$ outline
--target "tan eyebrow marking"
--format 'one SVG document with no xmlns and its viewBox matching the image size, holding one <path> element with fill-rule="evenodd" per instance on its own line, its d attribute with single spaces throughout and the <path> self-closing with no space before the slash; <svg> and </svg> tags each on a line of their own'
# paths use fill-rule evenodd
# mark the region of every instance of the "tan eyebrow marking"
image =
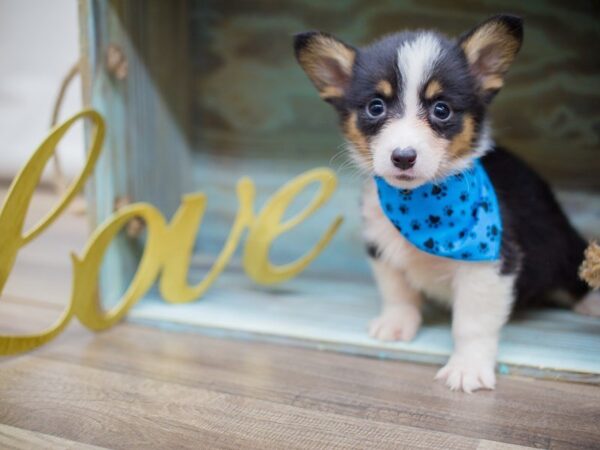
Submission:
<svg viewBox="0 0 600 450">
<path fill-rule="evenodd" d="M 393 89 L 391 84 L 389 81 L 385 80 L 381 80 L 377 83 L 376 87 L 376 91 L 382 95 L 386 97 L 391 97 L 393 93 Z"/>
<path fill-rule="evenodd" d="M 442 87 L 438 80 L 431 80 L 428 84 L 425 91 L 425 98 L 430 99 L 434 97 L 442 92 Z"/>
</svg>

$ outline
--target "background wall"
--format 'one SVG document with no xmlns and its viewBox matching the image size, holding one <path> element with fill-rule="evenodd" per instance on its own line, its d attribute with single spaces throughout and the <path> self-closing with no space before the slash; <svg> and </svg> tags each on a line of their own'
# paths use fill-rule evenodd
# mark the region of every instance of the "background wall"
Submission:
<svg viewBox="0 0 600 450">
<path fill-rule="evenodd" d="M 283 239 L 270 254 L 277 263 L 293 260 L 309 248 L 344 204 L 345 223 L 325 254 L 308 269 L 318 276 L 355 278 L 368 273 L 363 255 L 358 214 L 345 213 L 357 207 L 361 180 L 354 169 L 344 166 L 343 146 L 333 110 L 322 102 L 293 57 L 292 35 L 300 30 L 322 29 L 353 43 L 365 43 L 385 33 L 407 28 L 432 27 L 456 36 L 498 11 L 510 11 L 525 16 L 525 44 L 492 108 L 497 139 L 528 160 L 557 187 L 590 190 L 589 198 L 595 199 L 600 188 L 600 113 L 596 105 L 600 100 L 600 9 L 597 1 L 571 0 L 568 4 L 557 0 L 456 0 L 329 0 L 227 0 L 89 0 L 82 2 L 90 19 L 85 22 L 86 59 L 90 76 L 85 88 L 91 102 L 107 119 L 107 139 L 94 176 L 94 217 L 101 220 L 113 211 L 115 200 L 124 197 L 157 205 L 168 215 L 178 207 L 182 192 L 203 191 L 210 200 L 198 239 L 198 266 L 214 259 L 221 249 L 237 211 L 235 180 L 247 174 L 257 185 L 257 206 L 289 179 L 310 168 L 329 165 L 339 176 L 339 186 L 329 204 L 295 230 L 293 239 Z M 119 78 L 106 65 L 106 56 L 110 48 L 119 48 L 127 61 L 128 73 Z M 580 209 L 595 221 L 600 210 L 593 201 L 584 200 Z M 584 227 L 595 234 L 600 227 Z M 128 272 L 118 267 L 115 275 Z M 573 217 L 582 215 L 569 209 Z M 306 204 L 306 196 L 298 204 Z"/>
<path fill-rule="evenodd" d="M 319 160 L 324 155 L 333 156 L 335 147 L 340 141 L 335 113 L 322 102 L 294 59 L 291 49 L 292 35 L 301 30 L 325 30 L 352 44 L 365 44 L 385 34 L 407 29 L 433 28 L 453 36 L 458 36 L 489 16 L 503 12 L 516 13 L 524 18 L 525 36 L 523 47 L 508 75 L 505 86 L 493 102 L 492 115 L 494 138 L 527 160 L 557 187 L 600 190 L 600 114 L 597 106 L 600 102 L 600 2 L 587 0 L 492 0 L 482 1 L 460 0 L 340 0 L 336 1 L 302 0 L 277 2 L 272 0 L 233 1 L 189 0 L 189 12 L 192 115 L 191 121 L 194 148 L 222 160 L 229 155 L 234 162 L 241 155 L 288 162 L 290 158 Z"/>
<path fill-rule="evenodd" d="M 48 131 L 53 102 L 62 78 L 78 57 L 79 50 L 77 4 L 76 0 L 0 0 L 0 178 L 11 178 L 36 148 Z M 70 175 L 76 172 L 83 159 L 82 129 L 74 129 L 66 138 L 60 149 L 66 173 Z M 69 90 L 63 106 L 63 117 L 81 108 L 81 90 L 78 78 Z"/>
<path fill-rule="evenodd" d="M 259 148 L 266 149 L 264 135 L 276 136 L 297 131 L 298 116 L 310 119 L 308 139 L 322 138 L 324 144 L 311 146 L 318 152 L 339 143 L 339 137 L 332 133 L 333 115 L 320 105 L 307 81 L 292 59 L 287 39 L 271 39 L 309 27 L 326 28 L 353 42 L 365 42 L 382 33 L 408 26 L 435 26 L 449 32 L 458 32 L 491 12 L 502 10 L 515 11 L 525 15 L 527 23 L 526 46 L 510 76 L 508 86 L 498 99 L 495 118 L 499 137 L 536 165 L 556 182 L 567 185 L 597 188 L 599 125 L 595 105 L 600 84 L 599 67 L 599 8 L 594 1 L 577 0 L 565 8 L 560 2 L 535 0 L 524 5 L 517 1 L 503 0 L 469 6 L 467 14 L 463 1 L 446 10 L 443 2 L 435 2 L 435 7 L 410 1 L 386 2 L 337 1 L 326 7 L 312 2 L 285 2 L 275 8 L 276 2 L 254 2 L 251 8 L 244 7 L 245 2 L 180 2 L 188 5 L 192 48 L 191 60 L 198 76 L 194 84 L 202 94 L 196 96 L 194 124 L 196 142 L 223 152 L 255 140 Z M 60 80 L 78 55 L 77 0 L 0 0 L 0 178 L 12 177 L 46 133 L 53 100 Z M 82 158 L 81 133 L 77 130 L 60 146 L 67 172 L 74 174 Z M 80 104 L 80 88 L 77 82 L 69 91 L 64 110 L 66 115 L 78 109 Z M 244 52 L 243 41 L 257 43 L 258 52 Z M 211 83 L 224 80 L 236 89 L 216 89 Z M 362 20 L 341 20 L 344 11 Z M 273 100 L 267 106 L 256 98 Z M 265 85 L 272 95 L 264 96 Z M 235 102 L 228 101 L 227 95 L 235 97 Z M 228 105 L 223 112 L 219 105 Z"/>
</svg>

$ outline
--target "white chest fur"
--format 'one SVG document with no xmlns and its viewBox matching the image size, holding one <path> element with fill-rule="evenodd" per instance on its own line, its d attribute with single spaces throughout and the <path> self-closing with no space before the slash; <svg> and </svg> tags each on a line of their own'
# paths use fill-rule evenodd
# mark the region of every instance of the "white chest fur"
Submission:
<svg viewBox="0 0 600 450">
<path fill-rule="evenodd" d="M 424 293 L 428 298 L 445 303 L 450 303 L 452 299 L 453 281 L 457 272 L 466 266 L 474 265 L 473 263 L 457 261 L 428 254 L 416 248 L 403 237 L 385 215 L 380 206 L 374 181 L 369 181 L 365 187 L 363 194 L 362 212 L 364 223 L 364 229 L 363 233 L 366 241 L 376 244 L 381 253 L 382 260 L 394 267 L 403 271 L 407 280 L 413 288 Z"/>
</svg>

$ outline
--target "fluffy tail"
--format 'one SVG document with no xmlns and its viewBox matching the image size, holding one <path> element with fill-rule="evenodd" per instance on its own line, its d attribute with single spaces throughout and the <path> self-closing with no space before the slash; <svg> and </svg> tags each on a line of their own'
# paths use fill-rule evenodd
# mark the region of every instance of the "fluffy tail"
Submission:
<svg viewBox="0 0 600 450">
<path fill-rule="evenodd" d="M 585 259 L 580 268 L 580 277 L 588 283 L 593 288 L 600 289 L 600 246 L 597 242 L 592 242 L 585 251 Z"/>
</svg>

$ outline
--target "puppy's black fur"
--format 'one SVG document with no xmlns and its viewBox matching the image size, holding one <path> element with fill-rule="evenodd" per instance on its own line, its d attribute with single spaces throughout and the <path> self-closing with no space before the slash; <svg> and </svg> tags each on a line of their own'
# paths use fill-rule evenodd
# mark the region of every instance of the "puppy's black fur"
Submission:
<svg viewBox="0 0 600 450">
<path fill-rule="evenodd" d="M 590 288 L 578 278 L 578 268 L 583 259 L 586 242 L 572 226 L 559 205 L 549 185 L 522 160 L 500 147 L 496 148 L 482 157 L 482 162 L 495 188 L 500 205 L 504 230 L 501 251 L 504 273 L 517 273 L 517 306 L 527 306 L 540 302 L 554 291 L 564 290 L 575 299 L 581 298 Z"/>
</svg>

